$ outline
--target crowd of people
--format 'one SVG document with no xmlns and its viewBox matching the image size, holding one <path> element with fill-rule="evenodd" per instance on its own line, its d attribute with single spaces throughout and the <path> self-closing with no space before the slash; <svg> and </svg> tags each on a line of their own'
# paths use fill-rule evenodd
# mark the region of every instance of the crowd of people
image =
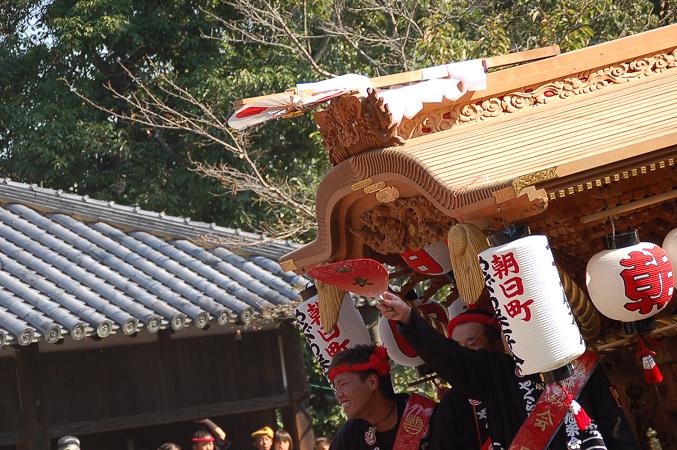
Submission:
<svg viewBox="0 0 677 450">
<path fill-rule="evenodd" d="M 191 440 L 191 450 L 228 450 L 231 444 L 222 428 L 210 419 L 206 418 L 194 421 L 202 426 L 193 433 Z M 251 433 L 251 447 L 255 450 L 294 450 L 294 443 L 290 434 L 285 429 L 279 429 L 275 432 L 270 426 L 264 426 Z M 57 441 L 57 450 L 81 450 L 80 441 L 76 436 L 64 436 Z M 329 450 L 332 441 L 326 437 L 317 437 L 315 441 L 313 450 Z M 164 442 L 156 450 L 182 450 L 181 446 L 173 442 Z"/>
<path fill-rule="evenodd" d="M 191 450 L 214 450 L 218 449 L 227 450 L 230 446 L 230 442 L 227 438 L 227 434 L 217 425 L 209 419 L 195 420 L 196 423 L 203 425 L 203 427 L 195 432 L 191 439 Z M 264 426 L 251 433 L 251 447 L 255 450 L 294 450 L 294 443 L 290 434 L 285 429 L 279 429 L 275 431 L 269 426 Z M 314 450 L 328 450 L 331 442 L 327 437 L 320 437 L 315 440 L 315 445 Z M 181 448 L 177 443 L 168 442 L 161 445 L 157 450 L 181 450 Z"/>
</svg>

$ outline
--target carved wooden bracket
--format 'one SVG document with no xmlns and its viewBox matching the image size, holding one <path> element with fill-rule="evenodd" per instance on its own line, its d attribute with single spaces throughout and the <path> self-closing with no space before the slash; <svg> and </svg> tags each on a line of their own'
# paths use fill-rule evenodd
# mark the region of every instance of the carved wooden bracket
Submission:
<svg viewBox="0 0 677 450">
<path fill-rule="evenodd" d="M 348 158 L 369 150 L 404 144 L 404 139 L 398 135 L 397 126 L 391 123 L 391 115 L 382 99 L 377 96 L 375 90 L 370 90 L 366 98 L 346 95 L 331 101 L 327 109 L 315 113 L 314 117 L 323 138 L 324 145 L 329 153 L 331 162 L 335 165 Z"/>
<path fill-rule="evenodd" d="M 450 227 L 456 223 L 454 219 L 439 212 L 428 200 L 421 196 L 402 199 L 397 199 L 390 203 L 379 205 L 364 213 L 361 218 L 362 226 L 360 230 L 351 230 L 351 232 L 362 237 L 367 245 L 375 251 L 381 254 L 401 253 L 406 249 L 419 249 L 431 243 L 446 239 Z"/>
</svg>

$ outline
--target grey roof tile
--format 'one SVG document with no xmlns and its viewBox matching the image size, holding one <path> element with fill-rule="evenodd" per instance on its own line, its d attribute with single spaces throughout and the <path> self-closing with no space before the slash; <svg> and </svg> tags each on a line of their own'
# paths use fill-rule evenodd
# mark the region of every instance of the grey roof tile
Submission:
<svg viewBox="0 0 677 450">
<path fill-rule="evenodd" d="M 142 330 L 153 332 L 166 328 L 178 330 L 191 325 L 202 329 L 211 323 L 255 326 L 288 318 L 298 297 L 297 290 L 307 282 L 304 278 L 292 273 L 285 273 L 272 258 L 287 252 L 293 244 L 282 242 L 266 242 L 262 254 L 237 255 L 225 247 L 204 248 L 189 241 L 185 226 L 194 227 L 193 235 L 210 229 L 240 235 L 238 231 L 196 223 L 184 219 L 94 200 L 89 198 L 6 181 L 0 181 L 0 345 L 26 345 L 39 341 L 55 343 L 67 336 L 78 340 L 90 335 L 104 338 L 114 333 L 134 334 Z M 254 239 L 247 252 L 254 252 L 258 244 Z"/>
</svg>

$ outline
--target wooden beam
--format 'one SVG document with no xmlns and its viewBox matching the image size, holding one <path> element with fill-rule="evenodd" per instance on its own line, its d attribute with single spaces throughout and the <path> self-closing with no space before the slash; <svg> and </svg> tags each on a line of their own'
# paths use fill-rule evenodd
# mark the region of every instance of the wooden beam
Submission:
<svg viewBox="0 0 677 450">
<path fill-rule="evenodd" d="M 486 67 L 489 69 L 535 61 L 555 56 L 560 54 L 560 48 L 557 44 L 552 46 L 539 48 L 524 51 L 489 57 L 484 59 Z"/>
<path fill-rule="evenodd" d="M 677 198 L 677 189 L 675 189 L 664 193 L 655 195 L 642 199 L 594 213 L 580 218 L 581 225 L 602 220 L 606 220 L 607 218 L 623 214 L 631 211 L 667 201 Z"/>
<path fill-rule="evenodd" d="M 25 439 L 21 448 L 27 450 L 44 450 L 50 448 L 49 429 L 44 406 L 44 401 L 38 375 L 40 371 L 38 360 L 38 345 L 30 345 L 19 350 L 15 354 L 17 369 L 16 373 L 22 414 L 24 423 L 24 433 Z"/>
<path fill-rule="evenodd" d="M 196 418 L 205 417 L 233 415 L 285 407 L 289 404 L 289 393 L 285 392 L 274 396 L 253 398 L 167 410 L 156 411 L 127 416 L 55 425 L 50 428 L 50 436 L 55 437 L 66 435 L 83 435 L 111 431 L 135 428 L 186 421 L 190 421 Z"/>
<path fill-rule="evenodd" d="M 558 45 L 554 45 L 547 47 L 539 48 L 507 54 L 494 56 L 482 59 L 486 68 L 497 68 L 502 66 L 519 64 L 551 57 L 560 54 L 560 49 Z M 415 82 L 422 81 L 422 70 L 411 71 L 371 78 L 371 83 L 373 88 L 382 88 L 397 85 Z M 282 93 L 278 93 L 241 99 L 233 102 L 233 106 L 237 108 L 243 105 L 256 103 L 263 100 L 275 97 L 286 93 L 290 95 L 297 94 L 296 88 L 292 88 Z"/>
</svg>

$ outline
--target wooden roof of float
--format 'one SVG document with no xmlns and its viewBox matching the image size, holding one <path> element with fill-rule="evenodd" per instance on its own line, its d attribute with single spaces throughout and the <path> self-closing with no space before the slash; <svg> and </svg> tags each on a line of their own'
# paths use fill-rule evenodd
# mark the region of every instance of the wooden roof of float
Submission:
<svg viewBox="0 0 677 450">
<path fill-rule="evenodd" d="M 674 205 L 674 163 L 677 147 L 677 24 L 664 28 L 489 74 L 487 91 L 471 93 L 456 102 L 429 104 L 416 116 L 395 126 L 390 123 L 389 114 L 374 95 L 364 98 L 345 96 L 333 101 L 328 108 L 315 116 L 335 167 L 327 174 L 317 193 L 318 237 L 314 242 L 281 258 L 284 267 L 301 273 L 320 263 L 380 253 L 396 253 L 399 248 L 414 243 L 416 248 L 446 236 L 446 230 L 429 229 L 421 219 L 411 227 L 407 221 L 432 209 L 444 215 L 450 223 L 461 220 L 474 223 L 486 230 L 501 228 L 506 223 L 544 220 L 543 210 L 553 211 L 553 204 L 573 193 L 594 194 L 618 180 L 630 190 L 637 186 L 634 201 L 650 195 L 662 195 L 657 211 L 665 211 L 665 203 Z M 408 230 L 391 245 L 373 245 L 388 231 L 377 231 L 387 226 Z M 655 173 L 661 174 L 650 193 L 646 188 L 647 181 L 656 181 Z M 609 205 L 602 203 L 597 213 Z"/>
</svg>

